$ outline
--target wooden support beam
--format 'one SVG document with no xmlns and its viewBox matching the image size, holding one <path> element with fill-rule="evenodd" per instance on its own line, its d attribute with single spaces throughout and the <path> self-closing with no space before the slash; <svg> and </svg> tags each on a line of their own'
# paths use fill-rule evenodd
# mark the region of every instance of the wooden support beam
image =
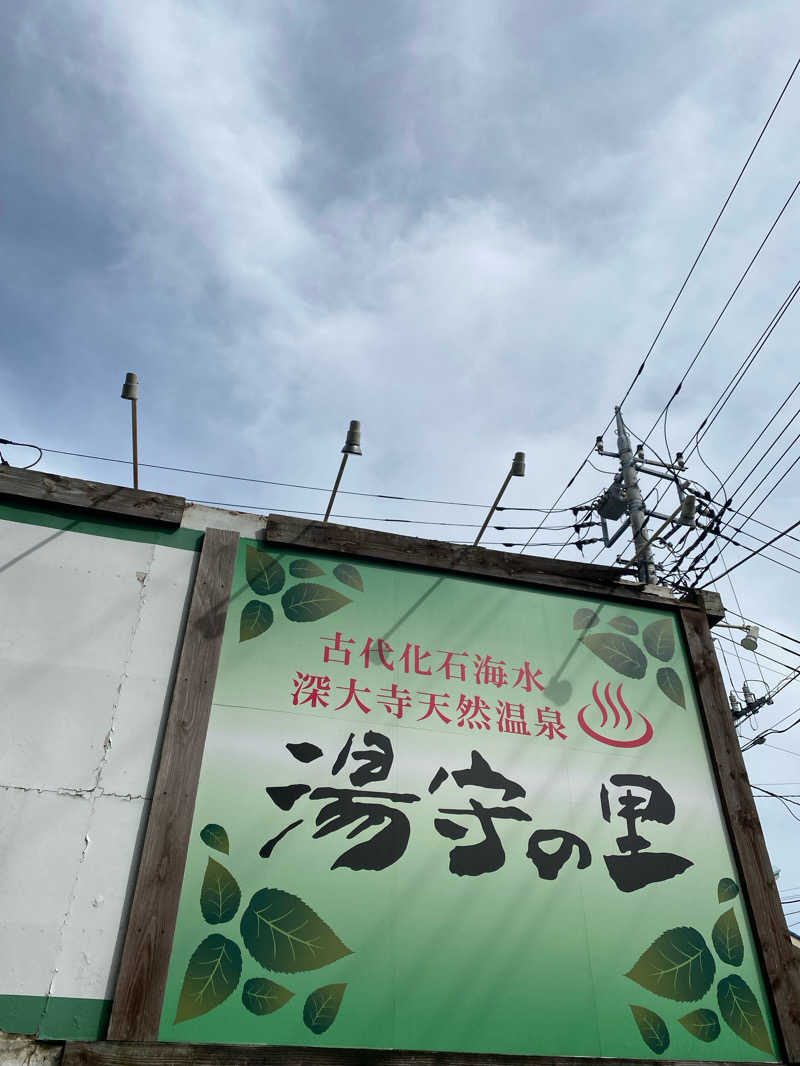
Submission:
<svg viewBox="0 0 800 1066">
<path fill-rule="evenodd" d="M 786 1062 L 800 1063 L 800 956 L 793 950 L 758 815 L 712 642 L 707 618 L 699 612 L 683 610 L 682 619 L 697 689 L 722 807 L 745 891 L 744 895 L 760 952 L 775 1015 L 785 1047 Z"/>
<path fill-rule="evenodd" d="M 32 470 L 25 470 L 0 464 L 0 495 L 22 501 L 31 501 L 90 511 L 97 511 L 123 518 L 133 518 L 174 527 L 180 525 L 186 504 L 185 499 L 181 497 L 95 482 Z"/>
<path fill-rule="evenodd" d="M 208 529 L 203 541 L 161 753 L 160 761 L 116 988 L 109 1028 L 110 1040 L 157 1040 L 170 956 L 199 777 L 230 594 L 239 538 L 236 532 Z"/>
<path fill-rule="evenodd" d="M 654 1059 L 578 1058 L 435 1052 L 373 1049 L 320 1048 L 310 1047 L 194 1044 L 66 1043 L 61 1066 L 654 1066 Z M 659 1060 L 660 1066 L 697 1066 L 696 1060 Z M 728 1061 L 704 1060 L 708 1066 L 734 1066 Z M 756 1066 L 754 1062 L 739 1062 L 735 1066 Z"/>
<path fill-rule="evenodd" d="M 473 576 L 512 580 L 519 583 L 564 590 L 591 595 L 601 595 L 605 598 L 648 606 L 679 608 L 683 606 L 665 590 L 664 595 L 644 590 L 637 584 L 620 582 L 624 571 L 619 568 L 491 550 L 483 547 L 461 546 L 446 542 L 271 514 L 267 517 L 266 538 L 268 542 L 411 565 Z"/>
</svg>

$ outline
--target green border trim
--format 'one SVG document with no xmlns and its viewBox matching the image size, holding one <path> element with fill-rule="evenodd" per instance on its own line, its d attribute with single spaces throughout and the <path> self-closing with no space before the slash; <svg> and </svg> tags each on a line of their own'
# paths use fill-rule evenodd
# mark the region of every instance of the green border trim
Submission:
<svg viewBox="0 0 800 1066">
<path fill-rule="evenodd" d="M 71 997 L 0 995 L 0 1028 L 9 1033 L 38 1036 L 43 1039 L 59 1039 L 97 1040 L 105 1038 L 112 1005 L 112 1000 L 75 998 Z"/>
<path fill-rule="evenodd" d="M 45 527 L 62 531 L 67 531 L 143 543 L 155 544 L 195 552 L 200 550 L 204 531 L 187 528 L 165 530 L 163 525 L 143 520 L 130 520 L 114 517 L 83 517 L 79 511 L 46 504 L 40 505 L 33 502 L 13 504 L 0 500 L 0 519 Z"/>
</svg>

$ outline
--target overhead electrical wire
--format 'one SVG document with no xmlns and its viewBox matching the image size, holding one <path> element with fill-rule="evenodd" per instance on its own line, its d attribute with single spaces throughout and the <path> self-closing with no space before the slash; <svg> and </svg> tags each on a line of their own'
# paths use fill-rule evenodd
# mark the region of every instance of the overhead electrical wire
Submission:
<svg viewBox="0 0 800 1066">
<path fill-rule="evenodd" d="M 137 464 L 143 468 L 214 478 L 302 490 L 322 492 L 330 495 L 330 486 L 315 486 L 282 482 L 246 476 L 176 467 L 164 464 L 141 463 Z M 392 500 L 404 502 L 429 503 L 444 506 L 470 507 L 488 509 L 489 503 L 481 503 L 413 497 L 391 494 L 339 489 L 337 493 L 368 498 Z M 132 466 L 130 460 L 44 447 L 40 450 L 46 453 Z M 517 507 L 504 505 L 495 508 L 499 511 L 517 511 L 542 513 L 546 515 L 553 513 L 553 508 Z M 580 504 L 558 509 L 558 513 L 571 513 L 585 505 Z"/>
<path fill-rule="evenodd" d="M 782 206 L 735 285 L 697 350 L 690 361 L 673 392 L 655 420 L 644 440 L 645 444 L 662 419 L 668 412 L 671 405 L 680 392 L 689 374 L 701 355 L 724 315 L 786 210 L 800 187 L 800 179 L 798 179 Z"/>
<path fill-rule="evenodd" d="M 701 422 L 693 437 L 694 443 L 690 440 L 683 448 L 685 460 L 689 459 L 699 447 L 699 443 L 704 439 L 744 378 L 755 362 L 800 290 L 800 280 L 797 280 L 768 325 L 743 360 Z"/>
<path fill-rule="evenodd" d="M 468 528 L 480 528 L 480 523 L 457 522 L 438 520 L 376 516 L 353 515 L 337 513 L 330 517 L 381 523 L 393 523 Z M 293 514 L 305 516 L 320 516 L 325 513 L 289 508 L 285 511 L 268 505 L 245 504 L 201 499 L 194 499 L 190 502 L 206 505 L 222 507 L 234 510 L 251 510 L 260 514 L 289 512 Z M 510 530 L 528 530 L 533 528 L 529 525 L 492 525 L 488 527 L 499 531 Z M 574 523 L 564 525 L 541 527 L 548 531 L 574 530 Z M 581 523 L 586 526 L 600 523 Z"/>
<path fill-rule="evenodd" d="M 800 64 L 799 58 L 793 67 L 737 176 L 677 293 L 639 367 L 631 383 L 620 401 L 619 406 L 622 407 L 642 373 L 649 358 L 712 236 L 760 143 Z"/>
<path fill-rule="evenodd" d="M 698 581 L 702 579 L 702 574 L 696 579 L 692 587 L 701 589 L 706 588 L 715 583 L 723 576 L 734 571 L 752 559 L 760 555 L 764 548 L 773 546 L 780 539 L 800 526 L 800 520 L 798 520 L 760 547 L 750 552 L 745 556 L 713 579 L 703 585 L 698 585 Z"/>
<path fill-rule="evenodd" d="M 707 246 L 731 200 L 790 84 L 800 64 L 798 59 L 789 74 L 747 157 L 698 251 L 638 368 L 618 405 L 622 407 L 642 374 L 649 359 Z M 590 459 L 594 449 L 590 449 L 562 491 L 556 498 L 551 506 L 550 513 L 557 507 Z M 607 432 L 615 419 L 610 418 L 603 432 Z"/>
</svg>

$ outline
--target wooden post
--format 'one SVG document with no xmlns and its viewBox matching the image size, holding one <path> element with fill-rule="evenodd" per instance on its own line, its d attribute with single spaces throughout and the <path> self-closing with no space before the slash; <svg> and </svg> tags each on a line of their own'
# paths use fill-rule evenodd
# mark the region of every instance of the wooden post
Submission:
<svg viewBox="0 0 800 1066">
<path fill-rule="evenodd" d="M 108 1033 L 109 1040 L 157 1040 L 162 1006 L 200 770 L 231 589 L 239 537 L 239 533 L 208 528 L 204 538 L 165 733 L 140 865 L 140 871 L 125 940 Z"/>
<path fill-rule="evenodd" d="M 682 610 L 681 615 L 699 698 L 699 703 L 712 755 L 712 767 L 716 775 L 721 803 L 745 891 L 743 895 L 748 908 L 771 998 L 786 1061 L 800 1063 L 800 960 L 792 947 L 738 739 L 735 732 L 722 678 L 714 650 L 706 617 L 701 612 Z"/>
</svg>

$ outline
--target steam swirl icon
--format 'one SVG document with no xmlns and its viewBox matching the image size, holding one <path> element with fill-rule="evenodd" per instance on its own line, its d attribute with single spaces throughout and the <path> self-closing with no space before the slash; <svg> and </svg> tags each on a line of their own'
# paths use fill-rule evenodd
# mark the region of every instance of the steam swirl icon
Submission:
<svg viewBox="0 0 800 1066">
<path fill-rule="evenodd" d="M 608 735 L 619 730 L 627 733 L 635 723 L 634 715 L 627 706 L 623 697 L 621 684 L 617 687 L 615 698 L 611 696 L 611 683 L 606 684 L 604 690 L 604 699 L 599 696 L 598 689 L 600 682 L 596 681 L 593 686 L 592 691 L 594 702 L 601 716 L 597 729 L 592 728 L 586 721 L 586 713 L 592 704 L 584 705 L 578 713 L 578 721 L 581 728 L 588 736 L 606 745 L 622 748 L 634 748 L 647 744 L 653 737 L 653 726 L 646 717 L 639 712 L 634 712 L 644 725 L 644 730 L 641 736 L 630 738 Z"/>
</svg>

